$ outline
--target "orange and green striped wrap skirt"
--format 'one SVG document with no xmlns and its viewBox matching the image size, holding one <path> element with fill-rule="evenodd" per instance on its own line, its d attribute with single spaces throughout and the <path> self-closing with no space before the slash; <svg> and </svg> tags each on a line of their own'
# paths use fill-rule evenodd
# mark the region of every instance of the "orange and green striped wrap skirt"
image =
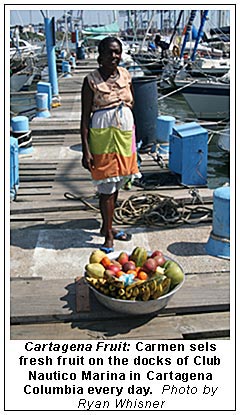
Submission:
<svg viewBox="0 0 240 415">
<path fill-rule="evenodd" d="M 94 168 L 91 169 L 92 178 L 95 185 L 111 182 L 117 182 L 125 178 L 126 180 L 141 177 L 138 167 L 137 160 L 135 132 L 134 122 L 132 112 L 130 108 L 121 104 L 120 106 L 96 111 L 92 116 L 89 137 L 89 142 L 90 150 L 94 160 Z"/>
</svg>

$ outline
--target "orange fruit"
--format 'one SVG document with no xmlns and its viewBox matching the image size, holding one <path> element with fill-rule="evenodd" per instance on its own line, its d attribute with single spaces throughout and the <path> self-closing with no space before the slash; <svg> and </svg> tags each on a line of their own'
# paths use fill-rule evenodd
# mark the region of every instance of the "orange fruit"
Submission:
<svg viewBox="0 0 240 415">
<path fill-rule="evenodd" d="M 147 280 L 148 278 L 148 274 L 146 272 L 142 271 L 140 271 L 137 275 L 137 277 L 141 280 Z"/>
<path fill-rule="evenodd" d="M 136 270 L 129 270 L 125 273 L 127 274 L 131 274 L 135 276 L 137 276 L 137 274 Z"/>
<path fill-rule="evenodd" d="M 111 264 L 111 261 L 108 256 L 107 256 L 103 257 L 103 259 L 101 260 L 101 264 L 106 268 Z"/>
</svg>

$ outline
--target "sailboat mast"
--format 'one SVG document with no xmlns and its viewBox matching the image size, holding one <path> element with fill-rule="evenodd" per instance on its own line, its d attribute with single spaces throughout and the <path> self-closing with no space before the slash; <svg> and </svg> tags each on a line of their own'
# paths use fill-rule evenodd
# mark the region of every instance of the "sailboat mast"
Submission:
<svg viewBox="0 0 240 415">
<path fill-rule="evenodd" d="M 186 27 L 186 31 L 183 42 L 180 54 L 180 60 L 183 56 L 187 41 L 188 41 L 190 32 L 192 28 L 192 25 L 196 15 L 196 10 L 192 10 Z"/>
<path fill-rule="evenodd" d="M 205 10 L 202 15 L 201 20 L 200 26 L 199 27 L 197 36 L 193 50 L 191 57 L 191 61 L 194 61 L 196 56 L 196 53 L 199 42 L 202 35 L 202 31 L 206 21 L 208 14 L 208 10 Z"/>
<path fill-rule="evenodd" d="M 177 22 L 176 21 L 175 26 L 171 37 L 169 43 L 169 48 L 171 44 L 175 35 L 177 30 L 180 23 L 181 18 L 183 14 L 183 10 L 181 10 L 178 17 Z"/>
</svg>

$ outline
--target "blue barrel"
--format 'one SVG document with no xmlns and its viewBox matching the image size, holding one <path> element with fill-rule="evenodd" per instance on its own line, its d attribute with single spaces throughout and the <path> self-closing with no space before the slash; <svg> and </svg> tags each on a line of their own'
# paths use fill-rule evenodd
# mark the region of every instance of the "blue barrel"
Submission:
<svg viewBox="0 0 240 415">
<path fill-rule="evenodd" d="M 142 146 L 140 149 L 145 147 L 150 148 L 156 141 L 156 122 L 158 114 L 158 101 L 157 80 L 157 76 L 143 76 L 141 77 L 132 77 L 132 82 L 134 94 L 134 102 L 133 111 L 135 120 L 136 128 L 136 138 L 137 142 L 142 141 Z"/>
<path fill-rule="evenodd" d="M 52 92 L 51 83 L 47 82 L 43 82 L 41 81 L 37 83 L 37 92 L 40 93 L 47 93 L 48 95 L 48 107 L 49 111 L 51 109 L 52 99 Z"/>
<path fill-rule="evenodd" d="M 66 50 L 61 50 L 60 55 L 61 58 L 65 58 L 67 55 L 67 54 Z"/>
<path fill-rule="evenodd" d="M 62 72 L 64 73 L 64 77 L 70 77 L 71 75 L 71 66 L 68 61 L 63 61 L 62 64 Z"/>
<path fill-rule="evenodd" d="M 229 259 L 230 257 L 230 186 L 224 186 L 214 190 L 213 197 L 213 222 L 212 231 L 210 235 L 209 239 L 206 245 L 206 250 L 208 254 L 219 257 Z"/>
<path fill-rule="evenodd" d="M 77 59 L 84 60 L 85 58 L 85 50 L 84 46 L 79 46 L 81 47 L 77 47 Z"/>
<path fill-rule="evenodd" d="M 35 97 L 36 99 L 37 112 L 36 117 L 39 117 L 46 118 L 50 117 L 50 113 L 48 109 L 48 94 L 46 93 L 37 93 Z"/>
<path fill-rule="evenodd" d="M 12 136 L 10 138 L 10 200 L 15 200 L 16 198 L 17 193 L 19 185 L 19 170 L 18 149 L 18 139 Z"/>
<path fill-rule="evenodd" d="M 157 118 L 157 135 L 156 133 L 157 140 L 158 142 L 163 143 L 169 142 L 169 138 L 175 123 L 175 118 L 171 116 L 167 116 L 163 115 L 158 117 Z"/>
<path fill-rule="evenodd" d="M 29 121 L 28 117 L 24 116 L 16 116 L 11 119 L 11 133 L 12 137 L 16 138 L 18 142 L 18 150 L 19 154 L 28 154 L 32 152 L 33 151 L 32 144 L 32 137 L 31 130 L 29 130 Z"/>
<path fill-rule="evenodd" d="M 218 236 L 225 238 L 230 238 L 230 186 L 224 186 L 214 190 L 213 221 L 213 233 Z"/>
</svg>

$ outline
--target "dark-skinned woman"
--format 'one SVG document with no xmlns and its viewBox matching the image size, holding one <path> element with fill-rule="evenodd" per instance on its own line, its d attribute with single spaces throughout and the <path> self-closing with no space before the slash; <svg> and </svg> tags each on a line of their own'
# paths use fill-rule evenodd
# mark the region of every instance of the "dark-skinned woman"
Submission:
<svg viewBox="0 0 240 415">
<path fill-rule="evenodd" d="M 82 146 L 83 152 L 82 165 L 91 172 L 93 183 L 97 188 L 99 195 L 99 202 L 102 219 L 101 235 L 105 237 L 104 243 L 100 248 L 107 253 L 113 252 L 114 239 L 125 241 L 131 240 L 131 235 L 117 230 L 112 227 L 114 212 L 119 190 L 127 180 L 141 177 L 138 167 L 137 162 L 134 122 L 131 109 L 133 104 L 133 95 L 130 75 L 126 69 L 119 66 L 122 50 L 121 42 L 115 37 L 107 37 L 100 42 L 98 49 L 99 55 L 98 59 L 99 67 L 84 78 L 82 90 L 82 103 L 81 126 Z"/>
</svg>

